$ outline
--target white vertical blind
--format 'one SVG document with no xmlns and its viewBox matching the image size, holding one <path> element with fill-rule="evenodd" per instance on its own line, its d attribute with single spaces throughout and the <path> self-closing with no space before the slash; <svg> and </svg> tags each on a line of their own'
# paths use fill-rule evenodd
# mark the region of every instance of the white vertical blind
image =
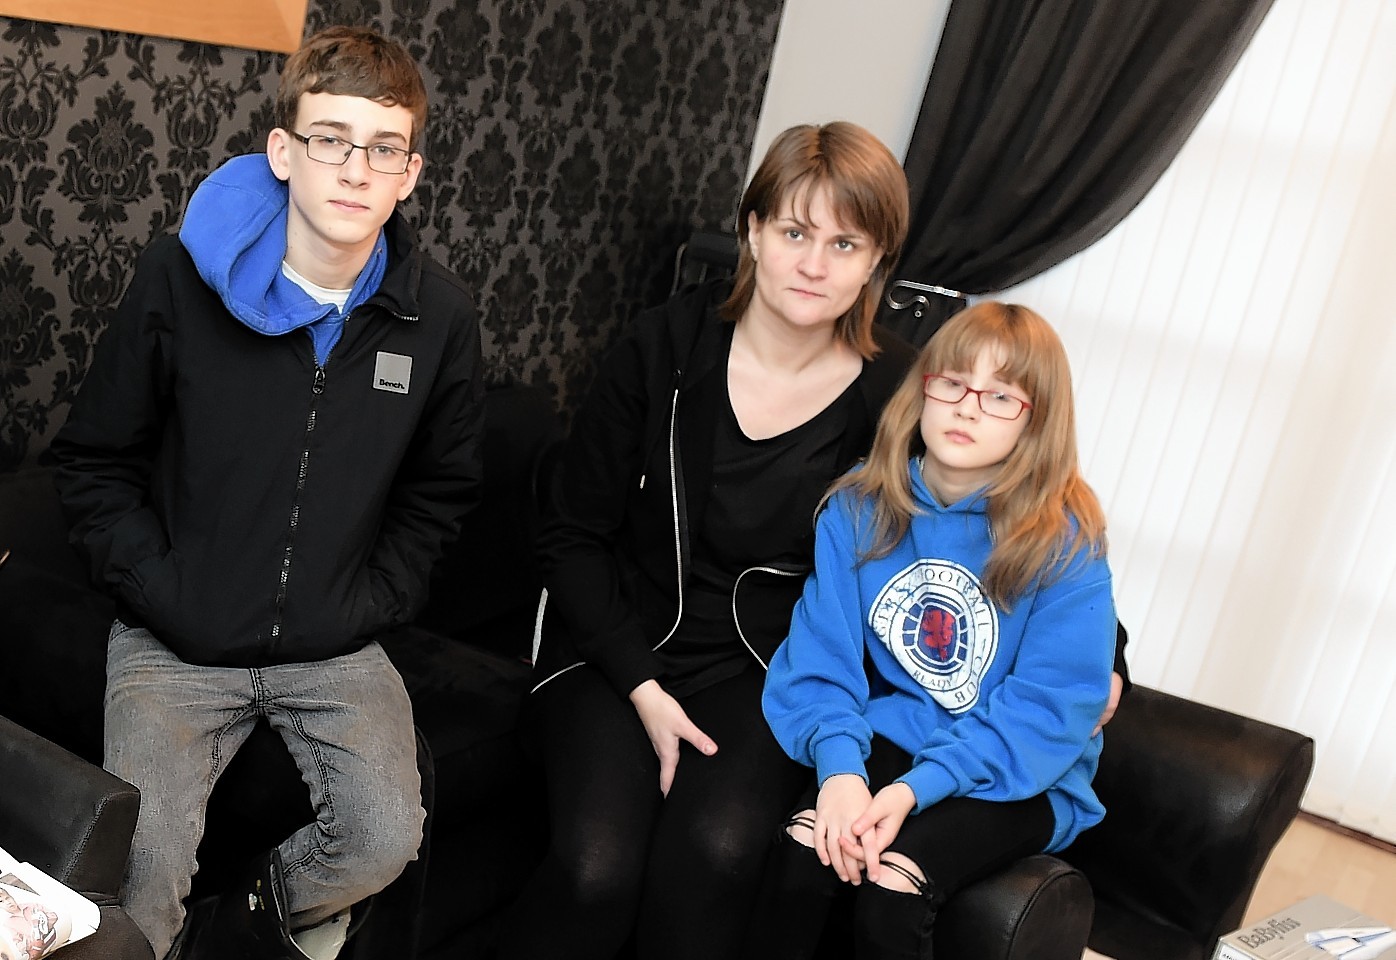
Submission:
<svg viewBox="0 0 1396 960">
<path fill-rule="evenodd" d="M 1107 507 L 1120 613 L 1132 632 L 1130 664 L 1139 681 L 1306 732 L 1318 741 L 1317 761 L 1305 808 L 1396 842 L 1396 312 L 1396 4 L 1389 0 L 1277 0 L 1248 52 L 1180 156 L 1143 203 L 1110 235 L 1072 260 L 1000 296 L 1034 306 L 1060 328 L 1073 360 L 1085 471 Z"/>
</svg>

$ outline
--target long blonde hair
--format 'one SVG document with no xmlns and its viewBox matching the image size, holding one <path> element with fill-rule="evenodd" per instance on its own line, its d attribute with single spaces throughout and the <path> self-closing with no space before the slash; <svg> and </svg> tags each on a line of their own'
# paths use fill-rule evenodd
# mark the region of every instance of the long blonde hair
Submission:
<svg viewBox="0 0 1396 960">
<path fill-rule="evenodd" d="M 1003 359 L 997 377 L 1022 386 L 1032 405 L 1024 432 L 985 492 L 994 543 L 983 576 L 984 591 L 1006 610 L 1035 583 L 1053 581 L 1079 553 L 1100 557 L 1106 551 L 1105 520 L 1100 504 L 1079 471 L 1070 370 L 1064 347 L 1054 330 L 1040 315 L 1023 306 L 984 301 L 955 315 L 932 337 L 883 411 L 865 466 L 836 480 L 824 500 L 845 489 L 872 502 L 872 523 L 859 556 L 864 561 L 887 555 L 906 534 L 913 514 L 920 512 L 911 494 L 908 461 L 926 452 L 920 422 L 924 403 L 923 378 L 926 373 L 972 369 L 976 359 L 986 347 Z"/>
</svg>

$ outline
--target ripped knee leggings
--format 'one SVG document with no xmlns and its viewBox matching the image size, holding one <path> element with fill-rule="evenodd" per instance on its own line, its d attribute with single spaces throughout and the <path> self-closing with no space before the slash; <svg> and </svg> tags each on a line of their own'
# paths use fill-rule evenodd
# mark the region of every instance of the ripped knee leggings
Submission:
<svg viewBox="0 0 1396 960">
<path fill-rule="evenodd" d="M 857 960 L 930 960 L 933 955 L 933 930 L 937 913 L 956 891 L 1025 856 L 1042 851 L 1050 840 L 1055 822 L 1045 794 L 1024 801 L 996 802 L 960 797 L 948 799 L 907 818 L 888 851 L 900 854 L 917 867 L 908 878 L 919 892 L 901 892 L 866 881 L 854 887 L 839 880 L 833 869 L 821 864 L 812 848 L 792 837 L 786 827 L 780 830 L 757 903 L 747 944 L 746 957 L 785 960 L 813 957 L 824 931 L 824 920 L 836 898 L 853 897 L 853 936 Z M 867 766 L 873 793 L 910 768 L 910 756 L 890 742 L 876 736 Z M 814 809 L 819 789 L 812 784 L 795 808 L 794 816 Z"/>
</svg>

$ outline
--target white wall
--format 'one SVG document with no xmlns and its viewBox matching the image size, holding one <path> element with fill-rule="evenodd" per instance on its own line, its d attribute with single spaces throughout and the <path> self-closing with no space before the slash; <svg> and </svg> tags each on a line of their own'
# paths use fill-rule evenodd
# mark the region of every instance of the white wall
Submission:
<svg viewBox="0 0 1396 960">
<path fill-rule="evenodd" d="M 1396 260 L 1396 9 L 1391 0 L 1277 0 L 1233 76 L 1163 180 L 1118 228 L 1082 254 L 1002 296 L 1035 306 L 1059 327 L 1073 360 L 1085 471 L 1106 505 L 1121 616 L 1132 632 L 1130 666 L 1142 682 L 1305 732 L 1317 740 L 1317 760 L 1305 808 L 1396 842 L 1396 496 L 1396 336 L 1390 291 Z"/>
<path fill-rule="evenodd" d="M 899 159 L 904 158 L 949 6 L 948 0 L 786 0 L 747 177 L 751 176 L 774 136 L 791 125 L 846 120 L 861 124 L 880 138 Z"/>
<path fill-rule="evenodd" d="M 1092 249 L 1004 295 L 1036 307 L 1062 330 L 1076 374 L 1083 462 L 1108 511 L 1120 614 L 1132 630 L 1131 665 L 1140 681 L 1315 736 L 1319 755 L 1305 807 L 1396 842 L 1396 335 L 1390 288 L 1396 268 L 1396 4 L 1391 0 L 1276 0 L 1257 37 L 1177 161 L 1134 213 Z M 904 156 L 948 5 L 945 0 L 851 3 L 840 0 L 787 0 L 752 162 L 757 162 L 772 136 L 792 123 L 847 118 L 866 125 Z"/>
</svg>

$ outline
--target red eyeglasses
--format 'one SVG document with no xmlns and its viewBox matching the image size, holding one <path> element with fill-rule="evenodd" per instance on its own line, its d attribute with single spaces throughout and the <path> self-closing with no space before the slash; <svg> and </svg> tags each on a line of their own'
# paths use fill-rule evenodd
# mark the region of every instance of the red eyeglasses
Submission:
<svg viewBox="0 0 1396 960">
<path fill-rule="evenodd" d="M 988 416 L 1009 421 L 1018 419 L 1025 410 L 1032 410 L 1032 404 L 1008 393 L 994 390 L 976 390 L 960 379 L 934 374 L 926 374 L 923 379 L 923 395 L 930 399 L 949 404 L 960 403 L 969 392 L 975 394 L 981 411 Z"/>
</svg>

